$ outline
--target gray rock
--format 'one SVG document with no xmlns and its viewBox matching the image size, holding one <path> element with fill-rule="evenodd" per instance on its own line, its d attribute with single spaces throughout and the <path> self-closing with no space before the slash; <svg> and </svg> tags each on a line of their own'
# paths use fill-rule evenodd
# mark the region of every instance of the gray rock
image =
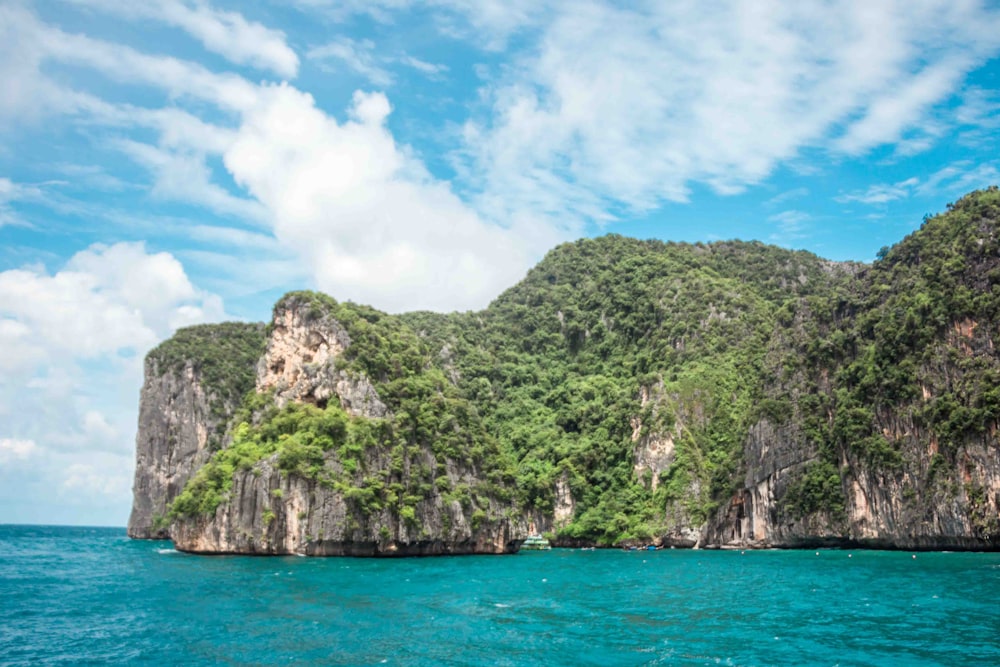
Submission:
<svg viewBox="0 0 1000 667">
<path fill-rule="evenodd" d="M 134 501 L 127 529 L 129 537 L 147 539 L 165 539 L 169 536 L 166 519 L 170 504 L 183 489 L 188 480 L 210 458 L 209 441 L 225 424 L 226 417 L 212 414 L 209 399 L 195 370 L 189 363 L 179 372 L 161 369 L 155 360 L 147 358 L 145 365 L 145 379 L 141 392 L 136 449 L 136 465 L 133 488 Z"/>
</svg>

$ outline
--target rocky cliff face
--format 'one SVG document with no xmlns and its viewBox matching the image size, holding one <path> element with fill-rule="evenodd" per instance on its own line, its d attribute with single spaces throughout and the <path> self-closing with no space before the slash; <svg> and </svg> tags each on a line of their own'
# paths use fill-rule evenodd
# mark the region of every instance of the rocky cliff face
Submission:
<svg viewBox="0 0 1000 667">
<path fill-rule="evenodd" d="M 336 361 L 350 345 L 350 336 L 343 326 L 329 315 L 316 310 L 310 305 L 293 299 L 284 301 L 284 307 L 275 311 L 266 350 L 257 366 L 256 389 L 258 393 L 273 392 L 276 404 L 280 407 L 291 401 L 309 403 L 323 407 L 332 399 L 336 399 L 348 413 L 357 416 L 381 418 L 390 414 L 388 408 L 379 398 L 371 383 L 366 377 L 337 368 Z"/>
<path fill-rule="evenodd" d="M 936 460 L 932 435 L 911 426 L 902 445 L 904 463 L 889 470 L 844 452 L 840 464 L 841 478 L 833 482 L 843 497 L 843 508 L 821 507 L 807 514 L 797 514 L 786 505 L 790 489 L 818 459 L 814 449 L 798 434 L 763 421 L 753 427 L 745 445 L 748 466 L 743 487 L 703 529 L 702 544 L 709 547 L 745 548 L 841 546 L 915 550 L 1000 550 L 1000 448 L 995 430 L 962 442 L 956 453 L 959 464 L 956 469 Z"/>
<path fill-rule="evenodd" d="M 262 462 L 250 470 L 237 472 L 229 498 L 212 516 L 181 520 L 172 525 L 171 534 L 178 550 L 201 553 L 232 553 L 266 555 L 353 556 L 400 556 L 516 553 L 527 533 L 525 522 L 506 517 L 502 506 L 494 503 L 478 516 L 456 500 L 449 500 L 434 492 L 418 502 L 412 515 L 405 518 L 388 508 L 367 512 L 346 494 L 300 476 L 283 474 L 271 459 Z M 370 461 L 369 466 L 390 465 L 389 461 Z M 465 484 L 477 481 L 466 476 Z"/>
<path fill-rule="evenodd" d="M 191 478 L 209 459 L 211 451 L 224 445 L 229 420 L 253 381 L 253 366 L 263 346 L 263 327 L 257 324 L 225 323 L 220 325 L 196 326 L 180 330 L 170 339 L 149 353 L 145 361 L 136 442 L 136 465 L 133 488 L 134 500 L 127 530 L 130 537 L 163 539 L 169 536 L 169 507 Z"/>
<path fill-rule="evenodd" d="M 994 341 L 1000 333 L 994 280 L 1000 276 L 1000 198 L 996 189 L 963 199 L 946 215 L 927 221 L 921 230 L 886 252 L 880 262 L 856 275 L 852 292 L 827 319 L 805 308 L 788 323 L 789 331 L 778 332 L 769 365 L 768 397 L 783 400 L 790 410 L 781 424 L 765 419 L 753 425 L 744 444 L 746 474 L 741 488 L 706 527 L 706 541 L 729 546 L 800 546 L 834 544 L 907 549 L 1000 549 L 1000 440 L 998 436 L 1000 361 Z"/>
<path fill-rule="evenodd" d="M 265 338 L 259 325 L 231 331 L 180 332 L 148 358 L 141 404 L 131 537 L 173 537 L 179 549 L 203 553 L 402 555 L 514 552 L 529 531 L 553 532 L 557 544 L 568 546 L 655 543 L 680 547 L 725 548 L 847 546 L 910 549 L 1000 549 L 1000 259 L 1000 192 L 990 190 L 970 196 L 867 266 L 838 264 L 757 244 L 727 243 L 688 247 L 612 237 L 563 246 L 482 314 L 393 316 L 310 293 L 289 294 L 277 304 Z M 226 347 L 236 331 L 246 344 Z M 253 398 L 236 412 L 247 390 Z"/>
<path fill-rule="evenodd" d="M 402 426 L 366 374 L 348 366 L 344 354 L 352 345 L 348 329 L 331 314 L 325 301 L 290 295 L 276 306 L 264 351 L 256 365 L 255 389 L 260 403 L 251 419 L 266 431 L 270 420 L 294 404 L 314 406 L 313 416 L 333 412 L 330 443 L 325 451 L 312 450 L 312 466 L 287 464 L 290 457 L 302 455 L 302 450 L 281 448 L 295 433 L 280 436 L 276 452 L 248 462 L 245 456 L 223 482 L 224 493 L 214 510 L 172 514 L 168 533 L 179 550 L 202 553 L 387 556 L 516 552 L 527 533 L 527 522 L 491 490 L 484 490 L 484 479 L 490 475 L 489 467 L 462 456 L 446 457 L 429 444 L 393 436 Z M 165 384 L 176 390 L 173 375 L 160 376 L 156 364 L 147 367 L 147 384 L 155 389 L 144 391 L 140 441 L 143 464 L 137 472 L 136 513 L 154 501 L 162 509 L 208 458 L 201 432 L 215 425 L 200 426 L 206 402 L 193 400 L 181 405 L 158 388 Z M 148 489 L 158 481 L 158 469 L 151 474 L 146 458 L 162 468 L 193 448 L 197 453 L 186 458 L 187 466 L 168 493 L 151 494 Z M 165 416 L 188 429 L 174 437 L 148 414 Z M 363 447 L 351 441 L 351 428 L 380 433 Z M 243 426 L 226 453 L 246 448 L 245 434 L 257 428 L 253 423 Z M 183 389 L 197 398 L 200 394 L 193 376 L 189 375 Z M 347 427 L 335 420 L 337 414 L 346 415 Z"/>
<path fill-rule="evenodd" d="M 215 434 L 224 418 L 213 416 L 205 390 L 192 364 L 186 364 L 179 369 L 163 369 L 156 359 L 148 358 L 145 365 L 145 379 L 140 398 L 139 427 L 136 443 L 136 469 L 133 489 L 134 501 L 127 528 L 129 536 L 135 538 L 166 539 L 168 535 L 168 515 L 171 501 L 179 495 L 190 478 L 208 459 L 211 452 L 208 446 L 209 434 Z"/>
</svg>

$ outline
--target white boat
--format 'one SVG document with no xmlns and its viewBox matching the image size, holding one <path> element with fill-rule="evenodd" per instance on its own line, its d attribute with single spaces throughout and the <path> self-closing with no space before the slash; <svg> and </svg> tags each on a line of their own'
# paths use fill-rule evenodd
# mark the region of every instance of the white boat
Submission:
<svg viewBox="0 0 1000 667">
<path fill-rule="evenodd" d="M 549 541 L 540 535 L 530 535 L 523 543 L 521 547 L 522 550 L 549 550 L 552 548 Z"/>
</svg>

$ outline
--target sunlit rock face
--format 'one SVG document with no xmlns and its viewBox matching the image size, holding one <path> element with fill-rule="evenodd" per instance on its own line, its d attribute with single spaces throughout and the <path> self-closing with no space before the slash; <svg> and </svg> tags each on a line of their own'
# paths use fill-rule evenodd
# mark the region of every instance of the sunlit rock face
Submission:
<svg viewBox="0 0 1000 667">
<path fill-rule="evenodd" d="M 868 265 L 828 262 L 807 254 L 741 242 L 689 246 L 609 237 L 563 245 L 483 313 L 387 315 L 364 307 L 344 310 L 322 294 L 295 293 L 280 300 L 255 352 L 240 357 L 240 382 L 221 385 L 204 347 L 222 346 L 218 335 L 180 355 L 150 354 L 141 400 L 134 505 L 128 533 L 134 537 L 172 537 L 182 550 L 217 553 L 396 555 L 511 552 L 529 532 L 548 532 L 557 546 L 642 544 L 697 548 L 848 546 L 906 549 L 1000 549 L 1000 354 L 1000 193 L 994 189 L 968 196 Z M 229 446 L 242 396 L 237 385 L 272 407 L 314 406 L 383 425 L 387 436 L 358 454 L 349 466 L 334 450 L 324 452 L 321 468 L 335 475 L 324 480 L 291 471 L 275 456 L 264 456 L 233 472 L 223 500 L 200 516 L 169 517 L 170 506 L 215 449 Z M 520 460 L 493 459 L 493 469 L 468 453 L 489 444 Z M 421 343 L 404 374 L 393 375 L 406 336 Z M 400 398 L 433 374 L 433 390 L 403 410 Z M 454 450 L 434 449 L 443 434 L 468 434 Z M 259 406 L 243 420 L 262 420 Z"/>
</svg>

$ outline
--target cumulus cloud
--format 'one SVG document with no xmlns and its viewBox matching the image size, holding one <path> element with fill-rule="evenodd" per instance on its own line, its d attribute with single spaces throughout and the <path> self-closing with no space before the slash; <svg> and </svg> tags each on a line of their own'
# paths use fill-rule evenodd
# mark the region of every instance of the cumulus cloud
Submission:
<svg viewBox="0 0 1000 667">
<path fill-rule="evenodd" d="M 606 224 L 622 214 L 652 210 L 668 201 L 686 201 L 694 183 L 732 194 L 762 180 L 807 149 L 854 155 L 888 142 L 910 152 L 930 146 L 941 131 L 931 123 L 930 109 L 954 93 L 970 69 L 1000 48 L 1000 14 L 969 0 L 958 3 L 930 0 L 914 8 L 889 2 L 798 5 L 778 2 L 722 3 L 712 13 L 693 3 L 639 3 L 628 8 L 595 0 L 574 4 L 541 3 L 533 14 L 525 3 L 469 3 L 462 0 L 438 0 L 438 29 L 487 49 L 506 44 L 514 33 L 524 46 L 501 71 L 487 72 L 479 112 L 465 123 L 451 163 L 459 176 L 453 184 L 432 177 L 417 154 L 394 137 L 385 123 L 392 106 L 384 95 L 356 92 L 343 122 L 319 107 L 311 96 L 289 85 L 255 84 L 235 74 L 213 72 L 198 64 L 66 32 L 16 10 L 8 10 L 40 61 L 73 62 L 114 80 L 158 88 L 175 100 L 192 101 L 187 110 L 100 108 L 100 101 L 80 96 L 76 103 L 107 122 L 141 124 L 159 132 L 155 143 L 125 137 L 111 143 L 151 172 L 155 197 L 191 202 L 237 220 L 269 227 L 283 247 L 301 256 L 319 288 L 390 309 L 478 307 L 520 275 L 551 242 L 577 234 L 588 223 Z M 383 88 L 393 82 L 388 63 L 425 67 L 423 61 L 381 54 L 373 43 L 340 37 L 310 51 L 312 60 L 341 62 Z M 341 3 L 339 12 L 375 11 L 385 18 L 413 7 L 405 0 L 385 0 L 364 6 Z M 209 159 L 221 158 L 230 182 L 221 183 Z M 203 102 L 224 113 L 222 119 L 201 109 Z M 196 11 L 173 0 L 169 11 Z"/>
<path fill-rule="evenodd" d="M 6 327 L 0 327 L 9 345 L 0 351 L 0 367 L 10 368 L 37 357 L 39 346 L 49 354 L 68 355 L 75 358 L 88 358 L 120 351 L 144 351 L 183 321 L 194 319 L 218 319 L 223 313 L 221 300 L 213 295 L 200 293 L 192 286 L 179 262 L 169 253 L 148 254 L 142 243 L 119 243 L 112 246 L 96 245 L 73 256 L 61 270 L 51 275 L 38 268 L 8 270 L 0 273 L 0 316 Z M 198 317 L 186 315 L 191 307 L 197 311 Z"/>
<path fill-rule="evenodd" d="M 6 438 L 0 438 L 0 464 L 7 465 L 15 461 L 22 461 L 28 459 L 34 452 L 36 448 L 35 442 L 31 440 L 26 440 Z"/>
<path fill-rule="evenodd" d="M 124 521 L 133 458 L 132 444 L 141 374 L 141 359 L 147 350 L 180 326 L 225 318 L 222 300 L 193 286 L 180 262 L 168 252 L 149 253 L 141 242 L 93 246 L 76 254 L 52 274 L 39 265 L 0 272 L 0 425 L 4 439 L 0 440 L 0 463 L 30 459 L 40 487 L 114 495 L 116 501 L 108 507 L 122 513 L 116 522 Z M 21 482 L 5 478 L 5 485 Z"/>
<path fill-rule="evenodd" d="M 78 35 L 70 35 L 23 12 L 13 16 L 40 46 L 45 59 L 73 61 L 112 78 L 161 88 L 173 96 L 204 101 L 239 118 L 235 126 L 218 126 L 182 110 L 102 109 L 100 118 L 116 124 L 130 122 L 159 130 L 157 145 L 123 138 L 110 143 L 154 174 L 153 196 L 199 204 L 225 215 L 269 226 L 280 243 L 300 256 L 311 269 L 313 284 L 337 296 L 371 303 L 392 310 L 428 308 L 441 310 L 482 307 L 502 288 L 520 277 L 541 250 L 563 236 L 545 221 L 522 210 L 513 215 L 498 208 L 489 218 L 455 194 L 448 183 L 435 179 L 407 146 L 398 144 L 385 123 L 392 107 L 385 95 L 356 92 L 343 122 L 317 107 L 313 98 L 289 85 L 252 84 L 238 76 L 215 74 L 199 65 L 165 56 L 149 56 L 130 48 Z M 253 197 L 251 201 L 214 182 L 206 159 L 218 155 L 235 184 Z"/>
<path fill-rule="evenodd" d="M 258 107 L 246 114 L 232 147 L 225 154 L 224 163 L 235 179 L 270 211 L 278 239 L 307 258 L 319 287 L 337 296 L 372 302 L 391 310 L 468 308 L 482 306 L 500 286 L 516 278 L 527 266 L 532 250 L 519 231 L 488 223 L 460 200 L 446 183 L 435 180 L 406 148 L 398 145 L 384 123 L 392 108 L 383 94 L 355 93 L 347 122 L 339 123 L 316 107 L 312 97 L 286 85 L 266 88 Z"/>
<path fill-rule="evenodd" d="M 235 195 L 225 188 L 213 182 L 211 172 L 206 162 L 207 151 L 204 144 L 199 147 L 186 147 L 169 149 L 130 140 L 115 141 L 116 146 L 135 161 L 148 169 L 155 176 L 151 193 L 154 197 L 191 203 L 203 206 L 217 213 L 246 221 L 264 222 L 265 212 L 256 201 L 246 199 Z M 184 144 L 193 143 L 185 138 Z"/>
</svg>

